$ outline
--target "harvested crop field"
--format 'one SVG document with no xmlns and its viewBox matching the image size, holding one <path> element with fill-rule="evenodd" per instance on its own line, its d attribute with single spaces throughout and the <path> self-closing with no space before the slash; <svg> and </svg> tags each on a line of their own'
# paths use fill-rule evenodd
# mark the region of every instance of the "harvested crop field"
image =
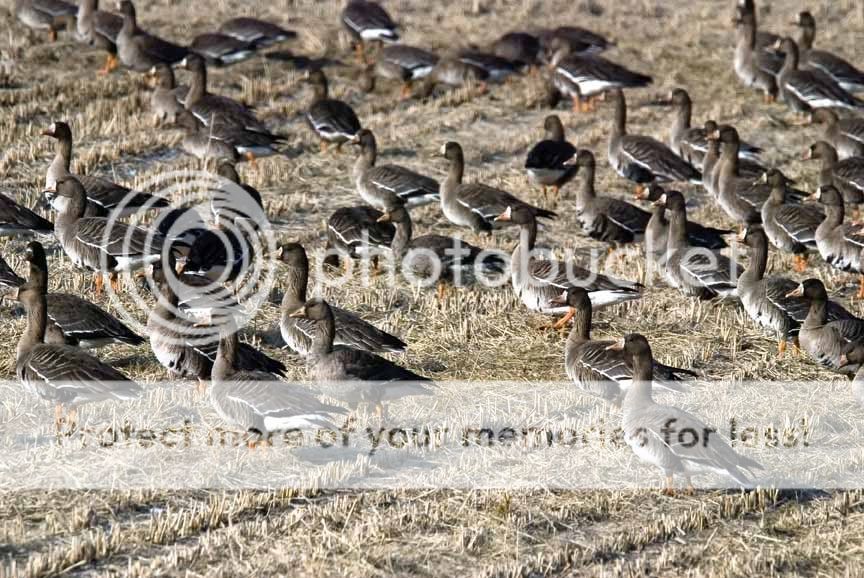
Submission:
<svg viewBox="0 0 864 578">
<path fill-rule="evenodd" d="M 424 487 L 406 473 L 373 489 L 351 489 L 351 476 L 334 467 L 312 479 L 325 486 L 341 475 L 342 487 L 214 488 L 172 487 L 159 478 L 132 490 L 120 481 L 75 490 L 69 480 L 41 490 L 35 481 L 61 452 L 48 443 L 10 452 L 0 462 L 0 577 L 80 576 L 664 576 L 863 575 L 864 491 L 855 487 L 799 490 L 698 489 L 694 495 L 663 496 L 661 473 L 637 461 L 627 447 L 607 448 L 563 466 L 573 484 L 486 483 L 473 490 L 470 480 Z M 325 62 L 332 95 L 350 103 L 378 139 L 380 158 L 444 180 L 447 162 L 434 156 L 445 141 L 460 141 L 466 153 L 466 179 L 497 186 L 537 205 L 547 203 L 523 172 L 526 151 L 542 137 L 545 89 L 539 76 L 519 76 L 480 95 L 464 87 L 426 99 L 399 100 L 399 86 L 382 81 L 372 96 L 361 91 L 361 75 L 339 26 L 340 1 L 243 3 L 232 0 L 191 3 L 158 0 L 137 3 L 142 27 L 181 43 L 235 15 L 252 14 L 297 31 L 299 38 L 232 67 L 208 70 L 210 90 L 250 103 L 272 131 L 288 136 L 282 154 L 240 166 L 243 179 L 260 191 L 279 241 L 298 241 L 311 251 L 325 247 L 326 219 L 335 208 L 359 204 L 351 177 L 355 149 L 324 153 L 302 117 L 313 93 L 302 81 L 309 58 Z M 759 94 L 740 86 L 733 70 L 732 1 L 566 0 L 428 2 L 407 0 L 382 3 L 399 23 L 405 42 L 443 53 L 469 43 L 483 47 L 508 30 L 579 24 L 618 42 L 605 56 L 654 77 L 652 87 L 627 91 L 630 131 L 667 140 L 672 112 L 649 103 L 682 85 L 693 97 L 695 122 L 710 118 L 735 125 L 745 139 L 766 149 L 763 158 L 808 191 L 815 187 L 819 164 L 800 160 L 802 152 L 822 134 L 819 126 L 805 126 L 781 104 L 765 104 Z M 105 55 L 62 32 L 57 43 L 28 35 L 12 15 L 12 0 L 3 0 L 0 70 L 7 71 L 0 89 L 0 191 L 53 220 L 42 199 L 46 170 L 54 154 L 54 142 L 39 133 L 56 120 L 69 122 L 75 138 L 73 172 L 106 176 L 131 187 L 145 187 L 163 173 L 203 168 L 180 149 L 181 131 L 156 124 L 149 110 L 150 89 L 143 75 L 122 71 L 96 76 Z M 861 479 L 860 409 L 845 378 L 816 366 L 806 355 L 777 356 L 777 342 L 757 328 L 739 306 L 686 299 L 663 283 L 647 279 L 640 249 L 630 248 L 605 258 L 606 273 L 647 284 L 642 299 L 595 312 L 595 340 L 643 332 L 662 362 L 698 371 L 701 380 L 687 396 L 662 398 L 713 421 L 753 402 L 819 405 L 835 435 L 845 438 L 850 479 Z M 325 287 L 324 295 L 410 343 L 399 363 L 443 383 L 477 383 L 477 398 L 495 398 L 494 381 L 522 384 L 530 402 L 580 423 L 619 419 L 619 411 L 566 386 L 562 335 L 540 328 L 550 319 L 528 312 L 509 288 L 451 290 L 445 300 L 383 275 L 366 287 L 359 276 L 343 287 Z M 773 32 L 792 31 L 789 23 L 800 10 L 809 9 L 820 23 L 818 45 L 854 60 L 864 31 L 861 7 L 855 1 L 760 1 L 760 26 Z M 571 143 L 596 152 L 598 193 L 630 199 L 633 185 L 616 175 L 605 160 L 611 105 L 599 103 L 596 113 L 573 113 L 565 102 L 557 107 Z M 201 414 L 196 427 L 218 426 L 218 418 L 190 383 L 155 390 L 121 410 L 135 419 Z M 282 283 L 278 276 L 271 297 L 244 330 L 245 338 L 286 363 L 291 380 L 306 379 L 304 361 L 284 349 L 278 329 Z M 561 252 L 604 254 L 604 246 L 580 234 L 574 207 L 574 183 L 563 189 L 555 208 L 560 217 L 541 228 L 540 243 Z M 792 256 L 771 251 L 768 270 L 798 279 L 820 277 L 832 296 L 863 317 L 855 279 L 812 257 L 806 274 L 792 273 Z M 0 433 L 32 422 L 50 439 L 52 407 L 0 384 Z M 110 346 L 95 353 L 145 386 L 167 378 L 147 344 L 140 347 Z M 491 240 L 449 225 L 436 204 L 412 212 L 416 231 L 457 235 L 510 252 L 518 237 L 515 229 L 501 230 Z M 47 242 L 51 290 L 90 295 L 93 277 L 75 268 L 55 243 Z M 15 380 L 15 348 L 26 319 L 6 300 L 0 330 L 0 379 Z M 743 388 L 720 400 L 710 381 L 752 381 L 798 382 L 785 401 Z M 701 186 L 685 185 L 690 217 L 707 225 L 733 226 Z M 275 456 L 236 449 L 230 457 L 245 476 L 271 463 Z M 0 253 L 19 274 L 26 274 L 22 239 L 3 237 Z M 392 404 L 391 419 L 405 424 L 426 410 L 420 397 Z M 620 488 L 583 474 L 595 463 L 629 472 Z M 113 303 L 107 297 L 99 303 L 114 313 L 123 308 L 145 324 L 148 311 L 127 297 Z M 90 476 L 115 455 L 95 449 L 87 457 Z M 472 417 L 440 410 L 434 419 L 463 425 Z M 356 427 L 374 426 L 376 417 L 360 412 Z M 771 462 L 770 450 L 755 451 L 754 458 Z M 544 399 L 543 382 L 559 383 Z M 111 412 L 94 408 L 91 419 Z"/>
</svg>

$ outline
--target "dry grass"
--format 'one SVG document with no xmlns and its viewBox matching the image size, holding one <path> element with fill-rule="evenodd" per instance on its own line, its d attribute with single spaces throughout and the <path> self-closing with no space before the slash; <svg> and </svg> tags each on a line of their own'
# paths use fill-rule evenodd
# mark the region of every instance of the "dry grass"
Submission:
<svg viewBox="0 0 864 578">
<path fill-rule="evenodd" d="M 357 576 L 454 575 L 511 576 L 568 575 L 860 575 L 860 541 L 864 531 L 864 501 L 859 491 L 807 494 L 702 492 L 697 497 L 666 499 L 651 491 L 409 491 L 361 492 L 151 492 L 53 491 L 5 493 L 0 503 L 0 576 L 47 576 L 69 571 L 91 575 L 251 575 L 270 574 Z M 697 117 L 735 122 L 745 136 L 768 150 L 767 159 L 809 188 L 817 170 L 796 160 L 819 129 L 791 127 L 792 116 L 738 86 L 732 71 L 731 3 L 706 0 L 681 3 L 622 0 L 616 3 L 485 0 L 477 17 L 472 3 L 387 2 L 406 31 L 405 41 L 443 51 L 469 41 L 483 45 L 510 28 L 576 23 L 610 35 L 620 44 L 609 57 L 655 75 L 654 87 L 630 94 L 632 130 L 664 137 L 669 121 L 666 110 L 639 105 L 679 84 L 689 88 Z M 177 132 L 155 128 L 147 110 L 148 95 L 140 78 L 121 72 L 104 79 L 93 75 L 103 56 L 64 39 L 53 45 L 29 42 L 5 14 L 0 21 L 8 33 L 0 42 L 4 88 L 0 90 L 0 171 L 3 191 L 34 207 L 54 148 L 39 132 L 53 120 L 68 120 L 76 137 L 75 170 L 103 174 L 134 186 L 168 169 L 199 168 L 195 160 L 169 152 L 178 142 Z M 508 291 L 471 290 L 452 295 L 441 308 L 431 294 L 379 280 L 371 291 L 354 284 L 330 297 L 400 335 L 412 345 L 404 363 L 439 380 L 560 380 L 563 375 L 560 337 L 533 329 L 544 320 L 526 313 Z M 542 91 L 533 79 L 519 79 L 477 99 L 461 90 L 429 102 L 399 103 L 393 90 L 369 98 L 358 91 L 357 70 L 346 65 L 329 69 L 334 93 L 352 103 L 365 124 L 376 132 L 383 157 L 441 177 L 445 168 L 429 154 L 445 140 L 459 140 L 467 152 L 468 178 L 483 180 L 540 203 L 520 169 L 526 150 L 539 137 L 545 110 L 530 107 Z M 326 216 L 336 207 L 356 203 L 349 177 L 352 156 L 321 156 L 300 115 L 310 96 L 295 70 L 282 62 L 258 59 L 210 75 L 213 89 L 254 103 L 272 128 L 287 135 L 292 156 L 260 160 L 258 172 L 243 168 L 244 177 L 259 189 L 284 238 L 321 248 Z M 645 332 L 665 361 L 695 368 L 711 379 L 835 379 L 803 358 L 775 359 L 775 346 L 734 307 L 686 302 L 664 287 L 651 287 L 641 301 L 599 313 L 595 332 L 601 337 L 632 331 Z M 351 61 L 335 26 L 342 3 L 305 1 L 256 6 L 257 13 L 302 31 L 292 52 Z M 760 20 L 766 28 L 783 31 L 797 10 L 809 8 L 820 22 L 819 45 L 851 55 L 861 34 L 857 8 L 848 3 L 794 1 L 773 2 Z M 139 8 L 143 25 L 175 39 L 186 40 L 249 7 L 236 1 L 182 4 L 160 0 Z M 624 195 L 629 187 L 602 162 L 609 109 L 592 116 L 560 113 L 573 142 L 599 152 L 598 191 Z M 150 351 L 115 348 L 98 353 L 143 383 L 165 377 Z M 540 232 L 542 242 L 583 250 L 596 245 L 575 233 L 572 199 L 564 198 L 557 208 L 563 217 Z M 303 366 L 280 351 L 274 331 L 279 309 L 273 304 L 262 309 L 247 333 L 290 364 L 291 378 L 303 378 Z M 55 290 L 90 291 L 90 277 L 74 270 L 60 253 L 50 260 Z M 7 311 L 0 338 L 6 345 L 0 360 L 0 377 L 14 378 L 14 346 L 24 322 Z M 688 188 L 696 220 L 725 225 L 724 217 L 698 189 Z M 845 277 L 820 264 L 812 270 L 843 300 L 853 294 Z M 418 229 L 450 231 L 436 207 L 417 212 Z M 846 423 L 858 416 L 841 382 L 831 387 Z M 612 273 L 638 280 L 643 271 L 634 258 L 611 264 Z M 21 272 L 21 240 L 4 241 L 3 255 Z M 774 254 L 770 262 L 775 271 L 789 271 L 789 258 Z M 494 242 L 509 249 L 515 238 L 506 232 Z M 596 3 L 604 14 L 591 15 Z"/>
</svg>

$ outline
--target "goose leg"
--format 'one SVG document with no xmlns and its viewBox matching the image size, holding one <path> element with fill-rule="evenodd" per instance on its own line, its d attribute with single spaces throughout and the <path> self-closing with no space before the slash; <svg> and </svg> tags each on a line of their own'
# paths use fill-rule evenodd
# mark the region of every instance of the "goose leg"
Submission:
<svg viewBox="0 0 864 578">
<path fill-rule="evenodd" d="M 102 273 L 97 271 L 94 275 L 95 294 L 97 297 L 101 297 L 104 291 L 104 279 Z"/>
<path fill-rule="evenodd" d="M 864 299 L 864 275 L 860 275 L 859 278 L 859 289 L 857 294 L 857 298 L 862 299 Z"/>
<path fill-rule="evenodd" d="M 557 184 L 552 186 L 552 190 L 554 201 L 554 203 L 556 206 L 559 199 L 560 188 Z"/>
<path fill-rule="evenodd" d="M 375 404 L 374 410 L 376 415 L 380 421 L 385 420 L 387 415 L 386 409 L 382 402 L 378 400 Z"/>
<path fill-rule="evenodd" d="M 320 152 L 320 153 L 325 154 L 327 153 L 328 147 L 328 143 L 327 141 L 322 139 L 319 144 Z"/>
<path fill-rule="evenodd" d="M 785 338 L 784 338 L 779 341 L 778 346 L 778 357 L 782 358 L 784 356 L 787 346 L 787 342 Z"/>
<path fill-rule="evenodd" d="M 445 282 L 442 280 L 437 281 L 437 297 L 439 302 L 443 302 L 445 299 L 447 291 L 447 287 Z"/>
<path fill-rule="evenodd" d="M 557 330 L 564 328 L 567 324 L 575 315 L 575 309 L 571 308 L 564 316 L 550 327 Z"/>
<path fill-rule="evenodd" d="M 57 41 L 58 35 L 57 37 L 57 32 L 55 29 L 51 28 L 49 30 L 49 41 L 53 43 Z"/>
<path fill-rule="evenodd" d="M 355 59 L 358 64 L 365 64 L 365 51 L 364 46 L 362 41 L 358 41 L 355 45 Z"/>
<path fill-rule="evenodd" d="M 337 143 L 336 148 L 336 152 L 337 154 L 341 154 L 342 152 L 342 148 L 344 144 L 344 141 L 341 141 Z"/>
<path fill-rule="evenodd" d="M 695 495 L 696 491 L 695 487 L 693 485 L 692 480 L 689 475 L 686 478 L 686 485 L 685 494 L 689 496 L 691 496 Z"/>
<path fill-rule="evenodd" d="M 411 97 L 412 91 L 410 84 L 404 83 L 401 88 L 400 95 L 400 100 L 406 100 Z"/>
<path fill-rule="evenodd" d="M 546 185 L 542 185 L 542 190 L 544 201 L 544 203 L 548 201 L 547 192 L 547 187 Z"/>
<path fill-rule="evenodd" d="M 775 101 L 775 96 L 770 93 L 767 92 L 763 93 L 763 102 L 766 104 L 773 104 Z"/>
<path fill-rule="evenodd" d="M 59 403 L 55 405 L 55 413 L 54 411 L 55 417 L 54 421 L 55 425 L 55 428 L 58 433 L 60 432 L 63 421 L 63 405 Z"/>
<path fill-rule="evenodd" d="M 257 170 L 257 164 L 255 155 L 251 151 L 244 153 L 244 156 L 249 163 L 253 170 Z"/>
<path fill-rule="evenodd" d="M 207 387 L 207 381 L 199 378 L 199 379 L 196 386 L 196 391 L 197 393 L 202 395 L 206 393 Z"/>
<path fill-rule="evenodd" d="M 797 254 L 794 256 L 793 269 L 797 272 L 801 273 L 807 270 L 807 258 L 806 254 L 804 255 Z"/>
<path fill-rule="evenodd" d="M 675 492 L 673 480 L 673 475 L 670 474 L 666 476 L 665 480 L 666 484 L 662 492 L 663 495 L 670 496 L 675 496 Z"/>
<path fill-rule="evenodd" d="M 109 282 L 112 289 L 115 293 L 120 293 L 120 283 L 119 276 L 117 272 L 110 272 L 109 275 Z"/>
<path fill-rule="evenodd" d="M 78 413 L 77 408 L 73 407 L 67 413 L 67 420 L 69 435 L 76 429 L 77 425 L 77 417 Z"/>
<path fill-rule="evenodd" d="M 97 71 L 98 75 L 102 76 L 106 75 L 110 73 L 112 69 L 111 67 L 112 55 L 108 53 L 105 63 L 103 67 Z"/>
<path fill-rule="evenodd" d="M 582 102 L 581 101 L 579 97 L 574 97 L 572 103 L 572 112 L 576 113 L 583 112 Z"/>
</svg>

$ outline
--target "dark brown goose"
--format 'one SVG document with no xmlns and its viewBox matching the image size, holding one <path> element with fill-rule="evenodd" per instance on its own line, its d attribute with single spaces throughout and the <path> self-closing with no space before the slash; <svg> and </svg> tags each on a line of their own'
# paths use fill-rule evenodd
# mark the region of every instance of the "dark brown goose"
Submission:
<svg viewBox="0 0 864 578">
<path fill-rule="evenodd" d="M 799 53 L 797 44 L 790 38 L 785 38 L 775 45 L 775 50 L 782 51 L 785 55 L 784 63 L 777 79 L 779 91 L 787 105 L 795 111 L 801 113 L 806 113 L 819 108 L 843 108 L 855 110 L 864 107 L 864 103 L 856 98 L 838 84 L 828 75 L 814 71 L 799 69 Z"/>
<path fill-rule="evenodd" d="M 824 218 L 824 213 L 816 207 L 808 205 L 786 203 L 787 180 L 779 170 L 771 169 L 763 175 L 762 181 L 771 186 L 771 194 L 762 206 L 761 219 L 766 236 L 778 250 L 795 254 L 794 270 L 802 273 L 806 268 L 808 252 L 817 250 L 816 241 L 816 230 Z"/>
<path fill-rule="evenodd" d="M 734 69 L 739 79 L 745 86 L 755 88 L 761 91 L 766 102 L 773 102 L 777 98 L 779 90 L 777 76 L 783 65 L 783 60 L 777 55 L 762 49 L 757 29 L 755 13 L 749 11 L 742 13 L 740 11 L 735 21 L 736 27 L 736 46 L 734 60 Z"/>
<path fill-rule="evenodd" d="M 188 91 L 188 87 L 178 87 L 175 78 L 172 68 L 168 64 L 160 63 L 151 70 L 151 74 L 155 76 L 155 86 L 150 97 L 150 106 L 156 121 L 172 124 L 176 123 L 179 115 L 184 109 L 180 101 Z"/>
<path fill-rule="evenodd" d="M 361 125 L 354 110 L 346 103 L 340 100 L 328 98 L 328 81 L 322 69 L 310 71 L 305 80 L 312 85 L 314 92 L 313 101 L 306 113 L 307 122 L 320 139 L 320 147 L 322 152 L 326 152 L 328 143 L 336 143 L 339 150 L 344 143 L 353 140 L 361 129 Z"/>
<path fill-rule="evenodd" d="M 30 393 L 55 403 L 55 423 L 59 430 L 63 415 L 64 407 L 70 409 L 68 417 L 70 429 L 74 427 L 76 406 L 83 403 L 106 401 L 128 401 L 139 397 L 142 391 L 140 386 L 118 371 L 82 350 L 72 346 L 44 343 L 48 319 L 47 306 L 47 262 L 43 247 L 38 242 L 30 242 L 24 255 L 30 264 L 30 278 L 18 289 L 17 298 L 24 306 L 27 316 L 27 326 L 18 343 L 16 358 L 16 373 L 24 388 Z"/>
<path fill-rule="evenodd" d="M 816 230 L 816 244 L 820 254 L 825 262 L 837 269 L 859 275 L 859 285 L 858 298 L 864 298 L 864 259 L 861 254 L 864 249 L 864 239 L 859 232 L 844 226 L 844 201 L 840 192 L 832 185 L 818 187 L 811 197 L 821 203 L 824 209 L 825 217 Z"/>
<path fill-rule="evenodd" d="M 828 109 L 816 109 L 811 115 L 812 123 L 825 124 L 825 131 L 822 138 L 837 150 L 839 158 L 844 159 L 851 157 L 859 157 L 864 156 L 864 119 L 852 117 L 840 119 L 835 111 Z"/>
<path fill-rule="evenodd" d="M 78 7 L 77 16 L 77 30 L 78 36 L 89 44 L 97 47 L 107 52 L 106 64 L 98 73 L 107 74 L 114 70 L 118 65 L 116 40 L 123 24 L 123 18 L 119 15 L 98 9 L 98 0 L 81 0 Z"/>
<path fill-rule="evenodd" d="M 378 221 L 383 213 L 371 207 L 362 206 L 337 209 L 329 218 L 327 231 L 328 243 L 328 249 L 335 250 L 336 254 L 330 254 L 324 262 L 329 266 L 338 266 L 339 257 L 348 257 L 343 264 L 347 269 L 350 265 L 349 259 L 371 259 L 376 262 L 381 251 L 389 248 L 395 235 L 395 227 L 391 224 Z"/>
<path fill-rule="evenodd" d="M 819 186 L 833 185 L 842 193 L 845 203 L 854 207 L 856 211 L 858 205 L 864 202 L 864 157 L 852 157 L 841 161 L 835 148 L 825 141 L 819 141 L 809 147 L 803 156 L 803 160 L 817 159 L 822 161 L 819 177 Z"/>
<path fill-rule="evenodd" d="M 311 322 L 305 319 L 296 318 L 289 315 L 306 304 L 309 275 L 309 262 L 305 249 L 299 243 L 291 243 L 281 246 L 279 260 L 286 265 L 285 290 L 281 305 L 280 332 L 285 342 L 292 350 L 301 355 L 307 355 L 311 348 L 314 330 Z M 334 343 L 377 353 L 400 353 L 405 351 L 408 345 L 396 337 L 372 325 L 353 313 L 341 308 L 331 306 L 336 325 Z"/>
<path fill-rule="evenodd" d="M 27 27 L 33 30 L 44 30 L 48 32 L 50 42 L 57 41 L 57 31 L 67 28 L 75 20 L 76 6 L 61 0 L 14 0 L 14 14 L 17 20 Z"/>
<path fill-rule="evenodd" d="M 413 82 L 427 77 L 431 72 L 439 60 L 438 56 L 418 47 L 402 44 L 391 44 L 383 47 L 379 54 L 373 69 L 375 74 L 384 78 L 401 82 L 402 86 L 401 97 L 406 98 L 411 95 Z"/>
<path fill-rule="evenodd" d="M 259 120 L 248 106 L 230 98 L 210 93 L 208 89 L 207 68 L 204 58 L 196 54 L 190 54 L 180 64 L 191 73 L 190 86 L 183 103 L 186 109 L 193 113 L 205 126 L 233 125 L 239 128 L 264 134 L 270 134 L 266 126 Z"/>
<path fill-rule="evenodd" d="M 572 179 L 576 173 L 576 167 L 565 165 L 577 152 L 577 148 L 567 141 L 565 137 L 563 124 L 557 115 L 548 115 L 544 121 L 544 139 L 537 143 L 529 150 L 525 164 L 525 168 L 532 182 L 542 186 L 544 198 L 546 197 L 547 187 L 552 187 L 554 196 L 557 200 L 560 188 Z"/>
<path fill-rule="evenodd" d="M 799 13 L 796 24 L 799 30 L 797 41 L 801 54 L 801 62 L 812 68 L 828 75 L 845 90 L 855 93 L 864 90 L 864 73 L 841 57 L 830 52 L 814 49 L 813 44 L 816 32 L 816 24 L 815 19 L 809 11 L 804 11 Z"/>
<path fill-rule="evenodd" d="M 599 34 L 581 27 L 563 26 L 552 29 L 544 29 L 537 34 L 541 44 L 541 53 L 547 61 L 551 59 L 556 49 L 560 49 L 562 40 L 566 44 L 571 54 L 596 54 L 616 45 L 605 37 Z"/>
<path fill-rule="evenodd" d="M 357 58 L 361 63 L 365 61 L 365 44 L 378 42 L 389 43 L 398 41 L 400 37 L 396 25 L 385 9 L 375 2 L 364 0 L 349 0 L 341 15 L 342 24 L 356 41 Z"/>
<path fill-rule="evenodd" d="M 188 49 L 165 40 L 141 30 L 137 23 L 135 6 L 130 0 L 122 0 L 120 6 L 123 17 L 123 24 L 116 38 L 117 54 L 121 63 L 126 67 L 138 72 L 146 72 L 159 63 L 173 64 L 179 62 L 188 55 Z"/>
</svg>

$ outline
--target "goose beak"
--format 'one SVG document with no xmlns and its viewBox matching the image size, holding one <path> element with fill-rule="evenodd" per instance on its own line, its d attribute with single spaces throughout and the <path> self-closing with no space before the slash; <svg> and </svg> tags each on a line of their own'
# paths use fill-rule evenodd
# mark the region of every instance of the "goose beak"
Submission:
<svg viewBox="0 0 864 578">
<path fill-rule="evenodd" d="M 786 298 L 793 297 L 802 297 L 804 294 L 803 284 L 799 284 L 797 288 L 792 291 L 791 291 L 785 295 Z"/>
<path fill-rule="evenodd" d="M 563 293 L 549 300 L 550 304 L 557 305 L 566 305 L 567 301 L 566 292 Z"/>
<path fill-rule="evenodd" d="M 642 184 L 637 184 L 634 193 L 634 198 L 642 200 L 648 198 L 648 188 Z"/>
<path fill-rule="evenodd" d="M 175 263 L 175 271 L 178 276 L 182 275 L 184 273 L 186 265 L 186 258 L 179 258 Z"/>
<path fill-rule="evenodd" d="M 43 129 L 40 134 L 44 136 L 53 136 L 54 134 L 52 130 L 50 129 Z"/>
<path fill-rule="evenodd" d="M 761 176 L 754 184 L 767 184 L 768 182 L 768 173 L 764 172 Z"/>
<path fill-rule="evenodd" d="M 801 159 L 804 160 L 811 160 L 813 157 L 812 153 L 812 149 L 808 148 L 802 155 Z"/>
<path fill-rule="evenodd" d="M 577 161 L 577 154 L 575 154 L 570 158 L 564 161 L 562 164 L 566 166 L 572 166 L 576 165 Z"/>
<path fill-rule="evenodd" d="M 849 363 L 847 355 L 845 353 L 841 353 L 838 360 L 839 366 L 839 367 L 843 367 Z"/>
<path fill-rule="evenodd" d="M 302 307 L 289 314 L 290 319 L 291 318 L 304 318 L 306 315 L 306 309 L 305 305 Z"/>
<path fill-rule="evenodd" d="M 736 240 L 741 243 L 745 241 L 748 229 L 744 227 L 736 236 Z"/>
<path fill-rule="evenodd" d="M 496 221 L 512 221 L 512 207 L 508 207 L 508 208 L 494 219 Z"/>
<path fill-rule="evenodd" d="M 653 202 L 652 205 L 656 207 L 665 206 L 667 198 L 665 193 L 660 196 L 660 198 Z"/>
<path fill-rule="evenodd" d="M 821 187 L 817 187 L 817 189 L 812 193 L 805 198 L 806 201 L 819 201 L 821 197 Z"/>
<path fill-rule="evenodd" d="M 613 351 L 622 351 L 625 345 L 625 341 L 623 337 L 611 344 L 605 348 L 608 352 L 610 350 Z"/>
<path fill-rule="evenodd" d="M 381 223 L 387 223 L 391 222 L 391 218 L 390 213 L 383 213 L 381 216 L 376 219 L 376 222 Z"/>
</svg>

